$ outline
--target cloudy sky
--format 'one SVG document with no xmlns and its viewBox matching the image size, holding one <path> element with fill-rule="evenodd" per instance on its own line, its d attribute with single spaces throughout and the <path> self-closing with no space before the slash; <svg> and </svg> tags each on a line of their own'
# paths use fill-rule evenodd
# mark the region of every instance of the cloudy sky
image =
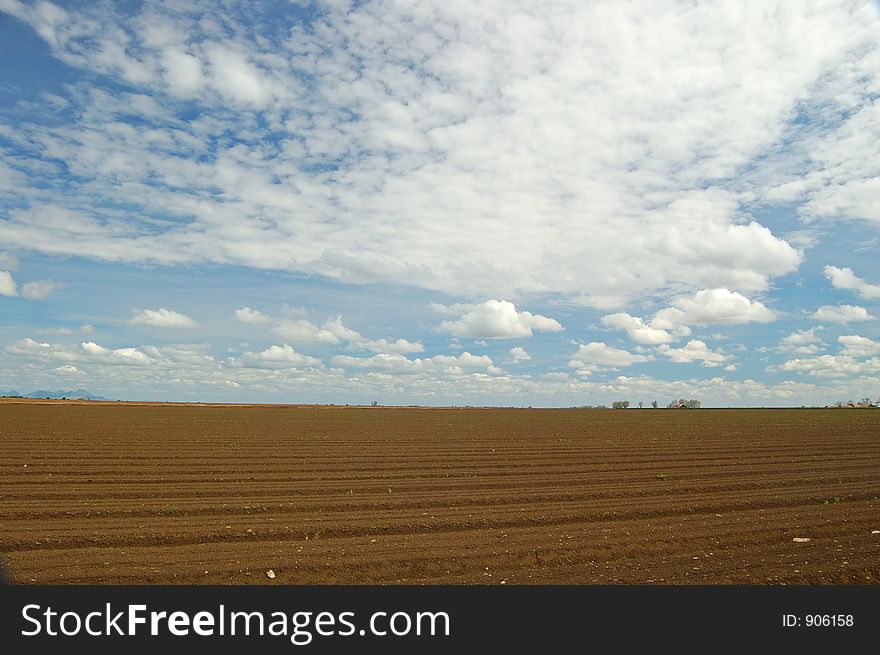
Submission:
<svg viewBox="0 0 880 655">
<path fill-rule="evenodd" d="M 0 390 L 76 389 L 121 399 L 553 406 L 697 398 L 712 406 L 825 404 L 880 394 L 880 2 L 774 2 L 390 1 L 198 2 L 0 2 Z"/>
</svg>

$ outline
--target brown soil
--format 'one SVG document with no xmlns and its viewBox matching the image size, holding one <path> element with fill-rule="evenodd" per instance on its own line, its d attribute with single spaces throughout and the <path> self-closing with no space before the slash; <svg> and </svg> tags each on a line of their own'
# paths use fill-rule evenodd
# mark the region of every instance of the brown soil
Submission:
<svg viewBox="0 0 880 655">
<path fill-rule="evenodd" d="M 880 412 L 880 410 L 566 410 L 385 408 L 68 402 L 0 401 L 0 549 L 16 582 L 27 584 L 105 583 L 266 584 L 352 583 L 505 584 L 698 584 L 864 584 L 880 583 Z"/>
</svg>

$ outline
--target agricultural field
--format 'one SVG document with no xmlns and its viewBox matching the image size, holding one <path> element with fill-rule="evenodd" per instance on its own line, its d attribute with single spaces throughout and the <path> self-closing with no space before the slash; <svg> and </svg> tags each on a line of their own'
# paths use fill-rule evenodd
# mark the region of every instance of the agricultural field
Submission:
<svg viewBox="0 0 880 655">
<path fill-rule="evenodd" d="M 254 584 L 878 584 L 880 576 L 880 409 L 706 410 L 456 409 L 158 404 L 0 400 L 0 552 L 15 583 Z"/>
</svg>

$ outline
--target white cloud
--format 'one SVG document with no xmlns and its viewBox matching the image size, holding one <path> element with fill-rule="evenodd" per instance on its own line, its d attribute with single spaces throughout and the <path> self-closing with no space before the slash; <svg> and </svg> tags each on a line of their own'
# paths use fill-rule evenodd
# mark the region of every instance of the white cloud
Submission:
<svg viewBox="0 0 880 655">
<path fill-rule="evenodd" d="M 859 398 L 880 382 L 880 357 L 864 359 L 840 355 L 825 365 L 810 363 L 787 366 L 796 374 L 825 371 L 831 375 L 810 375 L 811 383 L 788 380 L 771 384 L 750 379 L 736 380 L 722 378 L 660 379 L 643 375 L 617 377 L 592 381 L 583 377 L 587 370 L 515 376 L 496 369 L 488 356 L 469 355 L 461 358 L 445 355 L 417 360 L 398 355 L 377 355 L 366 358 L 344 356 L 333 368 L 288 366 L 273 368 L 243 366 L 240 361 L 215 361 L 207 355 L 206 345 L 141 346 L 137 349 L 153 358 L 149 365 L 123 367 L 108 354 L 112 349 L 93 348 L 95 355 L 88 354 L 82 347 L 72 350 L 27 339 L 0 350 L 0 384 L 7 388 L 45 388 L 61 373 L 51 368 L 88 363 L 90 380 L 100 381 L 102 394 L 128 398 L 167 399 L 170 393 L 187 395 L 208 390 L 212 398 L 222 400 L 289 401 L 291 395 L 320 402 L 322 393 L 337 402 L 367 402 L 374 398 L 407 398 L 409 402 L 432 404 L 480 404 L 570 406 L 608 402 L 624 398 L 635 400 L 658 400 L 664 404 L 674 398 L 699 398 L 705 406 L 776 404 L 827 404 L 829 400 Z M 849 366 L 842 375 L 834 375 L 834 367 L 843 364 Z M 848 341 L 852 345 L 864 348 L 863 342 Z M 47 369 L 46 362 L 57 362 Z M 857 377 L 847 377 L 851 370 Z"/>
<path fill-rule="evenodd" d="M 572 359 L 568 363 L 568 367 L 578 369 L 578 374 L 586 375 L 592 372 L 602 370 L 616 369 L 651 360 L 653 357 L 639 354 L 634 354 L 624 350 L 611 347 L 602 342 L 592 342 L 585 345 L 581 344 L 577 352 L 572 355 Z"/>
<path fill-rule="evenodd" d="M 400 354 L 406 354 L 423 352 L 424 348 L 423 344 L 419 342 L 411 342 L 404 339 L 400 338 L 393 341 L 389 341 L 385 339 L 360 341 L 355 344 L 357 347 L 379 353 L 391 354 L 395 353 Z"/>
<path fill-rule="evenodd" d="M 814 358 L 802 359 L 798 358 L 789 360 L 769 370 L 808 373 L 813 376 L 835 378 L 842 378 L 852 376 L 880 373 L 880 358 L 876 357 L 868 360 L 861 361 L 857 358 L 849 355 L 837 354 L 839 355 L 822 355 Z"/>
<path fill-rule="evenodd" d="M 819 336 L 815 334 L 816 330 L 821 328 L 814 327 L 809 329 L 796 331 L 784 338 L 776 349 L 781 352 L 788 352 L 800 354 L 813 354 L 819 351 L 822 341 Z"/>
<path fill-rule="evenodd" d="M 105 363 L 116 364 L 141 366 L 150 364 L 154 361 L 148 356 L 139 350 L 133 347 L 113 349 L 109 349 L 92 342 L 82 342 L 81 349 L 90 357 Z"/>
<path fill-rule="evenodd" d="M 71 375 L 82 374 L 76 366 L 70 365 L 64 365 L 53 369 L 53 371 L 67 375 Z"/>
<path fill-rule="evenodd" d="M 16 282 L 10 272 L 6 271 L 0 271 L 0 295 L 12 297 L 16 297 L 18 294 Z"/>
<path fill-rule="evenodd" d="M 194 366 L 212 364 L 215 360 L 208 352 L 208 346 L 204 344 L 172 344 L 156 346 L 148 345 L 141 347 L 142 351 L 154 360 L 158 366 L 175 366 L 179 365 Z"/>
<path fill-rule="evenodd" d="M 339 343 L 339 337 L 330 329 L 320 327 L 304 319 L 295 319 L 297 320 L 283 319 L 270 331 L 286 340 L 296 343 L 311 343 L 334 344 Z"/>
<path fill-rule="evenodd" d="M 823 355 L 811 358 L 798 358 L 789 360 L 777 366 L 770 367 L 769 371 L 790 371 L 808 373 L 814 376 L 834 378 L 869 375 L 880 372 L 880 343 L 859 335 L 841 335 L 837 340 L 841 348 L 839 353 L 831 355 Z"/>
<path fill-rule="evenodd" d="M 27 299 L 34 300 L 44 299 L 50 295 L 56 289 L 60 287 L 59 283 L 51 280 L 41 280 L 28 282 L 22 285 L 22 296 Z"/>
<path fill-rule="evenodd" d="M 513 359 L 513 363 L 519 363 L 519 362 L 531 360 L 531 355 L 523 348 L 518 346 L 510 349 L 509 351 Z"/>
<path fill-rule="evenodd" d="M 93 326 L 89 324 L 82 324 L 84 325 L 80 326 L 80 330 L 84 333 L 92 333 L 95 331 Z"/>
<path fill-rule="evenodd" d="M 733 292 L 725 288 L 700 290 L 691 298 L 683 297 L 674 301 L 672 307 L 658 311 L 650 323 L 654 328 L 669 329 L 682 325 L 706 325 L 723 324 L 728 325 L 754 322 L 763 323 L 772 322 L 776 317 L 775 313 L 759 302 L 751 300 L 737 292 Z"/>
<path fill-rule="evenodd" d="M 305 319 L 283 319 L 270 331 L 286 339 L 294 342 L 332 344 L 337 344 L 344 341 L 360 342 L 363 340 L 360 334 L 344 325 L 341 317 L 337 316 L 336 318 L 326 321 L 321 327 Z"/>
<path fill-rule="evenodd" d="M 751 300 L 737 292 L 733 292 L 725 288 L 702 289 L 691 297 L 680 297 L 673 301 L 672 306 L 657 311 L 651 320 L 647 322 L 641 318 L 623 312 L 606 315 L 601 319 L 604 326 L 625 330 L 633 341 L 647 345 L 656 345 L 667 344 L 678 338 L 691 336 L 690 325 L 728 325 L 755 322 L 765 323 L 775 320 L 776 314 L 758 301 Z"/>
<path fill-rule="evenodd" d="M 870 357 L 876 355 L 880 355 L 880 342 L 874 341 L 868 338 L 857 335 L 845 335 L 838 337 L 837 341 L 842 347 L 841 354 L 856 357 Z"/>
<path fill-rule="evenodd" d="M 346 368 L 378 370 L 402 374 L 437 375 L 441 377 L 471 375 L 478 371 L 484 371 L 488 374 L 497 374 L 501 372 L 487 355 L 476 356 L 466 351 L 458 355 L 439 355 L 429 358 L 419 358 L 411 359 L 399 354 L 391 354 L 381 353 L 367 358 L 363 358 L 340 355 L 332 358 L 331 363 L 335 366 Z"/>
<path fill-rule="evenodd" d="M 281 369 L 304 366 L 317 367 L 323 366 L 321 360 L 298 353 L 290 345 L 284 344 L 282 345 L 273 345 L 260 352 L 245 352 L 240 359 L 230 359 L 231 366 L 242 366 L 250 368 Z"/>
<path fill-rule="evenodd" d="M 162 55 L 165 79 L 174 94 L 186 97 L 193 97 L 202 89 L 205 83 L 201 61 L 196 57 L 179 49 L 168 47 L 163 50 Z"/>
<path fill-rule="evenodd" d="M 212 84 L 224 97 L 236 103 L 261 107 L 266 105 L 271 98 L 268 86 L 258 69 L 250 62 L 245 54 L 223 46 L 212 46 L 207 53 L 210 66 Z M 196 68 L 197 61 L 189 61 L 184 80 L 177 80 L 178 87 L 192 87 L 199 82 L 200 72 Z"/>
<path fill-rule="evenodd" d="M 7 165 L 30 184 L 16 192 L 21 207 L 0 223 L 0 239 L 11 247 L 119 261 L 240 264 L 359 282 L 377 280 L 405 283 L 477 299 L 549 292 L 593 306 L 614 307 L 658 291 L 726 287 L 748 293 L 766 290 L 772 278 L 796 270 L 803 254 L 750 217 L 755 192 L 740 173 L 767 174 L 767 160 L 805 106 L 855 97 L 845 116 L 869 113 L 874 44 L 861 35 L 862 21 L 850 5 L 792 6 L 780 11 L 680 3 L 643 7 L 621 3 L 441 3 L 429 10 L 407 3 L 365 2 L 346 7 L 325 4 L 308 25 L 281 13 L 249 15 L 245 22 L 234 8 L 221 21 L 194 6 L 147 5 L 136 11 L 10 3 L 8 9 L 41 35 L 55 57 L 72 67 L 132 89 L 114 98 L 86 78 L 55 96 L 69 105 L 62 121 L 36 112 L 20 130 L 21 155 Z M 859 132 L 849 130 L 860 147 L 844 173 L 833 172 L 840 156 L 825 149 L 771 172 L 783 182 L 806 166 L 820 169 L 822 180 L 807 189 L 844 187 L 834 175 L 853 181 L 839 206 L 871 208 L 875 164 Z M 65 197 L 48 191 L 55 167 L 65 167 L 83 183 Z M 826 97 L 823 84 L 826 78 L 842 78 L 845 92 Z M 66 210 L 61 226 L 42 218 Z M 837 126 L 817 128 L 815 143 Z M 145 211 L 114 212 L 119 205 Z M 168 102 L 168 93 L 190 102 Z"/>
<path fill-rule="evenodd" d="M 196 327 L 196 323 L 190 317 L 172 310 L 161 307 L 155 310 L 146 309 L 134 315 L 130 322 L 134 324 L 145 325 L 156 327 L 181 328 L 191 328 Z"/>
<path fill-rule="evenodd" d="M 880 285 L 872 284 L 855 275 L 853 271 L 849 267 L 839 268 L 828 264 L 824 269 L 824 274 L 831 282 L 833 287 L 835 288 L 855 291 L 858 295 L 867 300 L 877 299 L 880 298 Z"/>
<path fill-rule="evenodd" d="M 272 321 L 271 317 L 249 307 L 243 307 L 235 310 L 235 317 L 237 321 L 249 324 L 264 324 Z"/>
<path fill-rule="evenodd" d="M 297 343 L 310 343 L 332 345 L 346 343 L 349 348 L 388 354 L 396 353 L 401 354 L 424 352 L 424 346 L 419 342 L 411 342 L 405 339 L 399 338 L 395 340 L 381 339 L 374 340 L 363 337 L 360 333 L 345 326 L 341 316 L 326 321 L 323 325 L 319 326 L 305 319 L 283 319 L 270 331 L 285 339 Z"/>
<path fill-rule="evenodd" d="M 823 322 L 837 323 L 842 324 L 851 322 L 868 320 L 873 318 L 864 307 L 849 305 L 839 305 L 835 306 L 827 305 L 823 305 L 810 317 L 814 319 Z"/>
<path fill-rule="evenodd" d="M 158 346 L 146 345 L 138 347 L 109 348 L 91 341 L 81 343 L 78 348 L 35 341 L 30 338 L 25 338 L 7 347 L 5 352 L 35 361 L 44 360 L 59 362 L 83 362 L 95 365 L 105 365 L 110 368 L 94 369 L 103 375 L 112 377 L 117 374 L 110 372 L 119 365 L 154 370 L 187 368 L 194 372 L 217 366 L 215 360 L 208 352 L 208 347 L 204 344 L 167 344 Z"/>
<path fill-rule="evenodd" d="M 703 366 L 711 367 L 715 367 L 730 359 L 730 356 L 726 355 L 721 352 L 710 350 L 706 343 L 700 340 L 690 340 L 683 347 L 677 348 L 673 348 L 665 344 L 658 347 L 658 352 L 670 358 L 671 361 L 677 363 L 686 363 L 701 362 Z"/>
<path fill-rule="evenodd" d="M 563 327 L 555 320 L 541 315 L 534 315 L 527 311 L 518 311 L 512 302 L 492 299 L 479 304 L 469 305 L 455 305 L 448 309 L 462 314 L 457 321 L 444 321 L 438 326 L 438 330 L 458 337 L 500 339 L 532 336 L 533 330 L 555 332 L 563 331 Z"/>
<path fill-rule="evenodd" d="M 333 319 L 329 320 L 321 327 L 335 336 L 338 341 L 347 341 L 357 343 L 361 342 L 363 338 L 358 332 L 346 327 L 343 323 L 341 316 L 338 316 Z"/>
<path fill-rule="evenodd" d="M 59 346 L 44 342 L 38 342 L 28 337 L 17 341 L 6 348 L 6 352 L 15 355 L 33 358 L 43 359 L 44 358 L 59 361 L 75 361 L 79 357 L 74 353 L 72 353 Z"/>
<path fill-rule="evenodd" d="M 630 338 L 637 343 L 649 345 L 657 345 L 673 341 L 674 337 L 667 331 L 647 325 L 641 318 L 632 316 L 627 313 L 617 313 L 604 316 L 601 320 L 604 326 L 626 330 Z"/>
</svg>

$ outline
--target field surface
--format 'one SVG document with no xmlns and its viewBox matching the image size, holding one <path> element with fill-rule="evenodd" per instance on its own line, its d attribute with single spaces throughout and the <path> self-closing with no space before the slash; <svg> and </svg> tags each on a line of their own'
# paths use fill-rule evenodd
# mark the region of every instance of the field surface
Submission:
<svg viewBox="0 0 880 655">
<path fill-rule="evenodd" d="M 880 410 L 588 410 L 456 409 L 185 405 L 2 401 L 0 405 L 0 549 L 15 583 L 352 584 L 582 584 L 878 584 L 880 571 Z"/>
</svg>

